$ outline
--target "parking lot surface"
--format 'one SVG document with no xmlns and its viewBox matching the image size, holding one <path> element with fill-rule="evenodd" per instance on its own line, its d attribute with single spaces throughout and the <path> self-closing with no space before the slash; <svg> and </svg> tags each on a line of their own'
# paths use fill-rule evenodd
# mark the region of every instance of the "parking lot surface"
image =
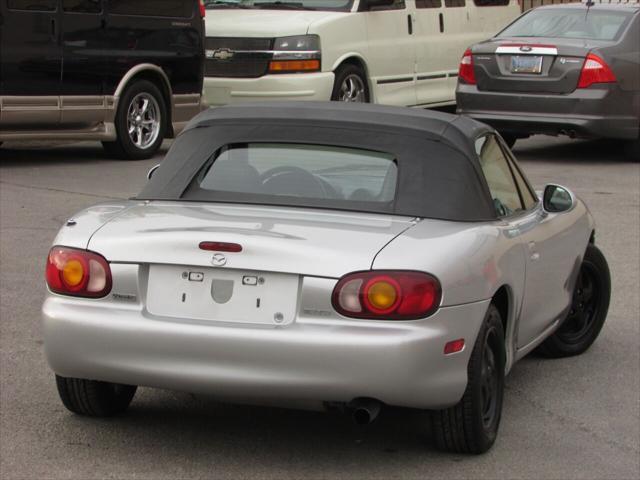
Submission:
<svg viewBox="0 0 640 480">
<path fill-rule="evenodd" d="M 449 478 L 640 478 L 640 298 L 640 163 L 626 157 L 616 143 L 538 137 L 517 143 L 515 153 L 537 189 L 549 181 L 570 187 L 587 202 L 597 221 L 597 242 L 609 260 L 614 286 L 608 319 L 597 343 L 583 356 L 561 360 L 546 360 L 531 355 L 516 365 L 507 379 L 501 430 L 493 450 L 482 456 L 443 455 L 429 445 L 427 416 L 419 412 L 387 410 L 368 427 L 357 427 L 346 417 L 306 411 L 235 405 L 185 393 L 140 388 L 127 414 L 111 419 L 87 419 L 69 414 L 58 399 L 53 376 L 44 359 L 39 311 L 45 290 L 44 261 L 57 229 L 77 210 L 113 198 L 126 198 L 136 193 L 146 181 L 146 171 L 163 157 L 137 162 L 122 162 L 109 159 L 97 143 L 5 143 L 0 151 L 0 479 L 71 478 L 206 478 Z"/>
</svg>

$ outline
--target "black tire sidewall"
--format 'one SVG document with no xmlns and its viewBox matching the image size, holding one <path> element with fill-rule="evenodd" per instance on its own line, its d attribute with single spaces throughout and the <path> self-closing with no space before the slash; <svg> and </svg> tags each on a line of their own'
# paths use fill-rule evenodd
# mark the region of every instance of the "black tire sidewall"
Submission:
<svg viewBox="0 0 640 480">
<path fill-rule="evenodd" d="M 336 70 L 334 84 L 331 96 L 331 101 L 337 101 L 340 87 L 346 77 L 352 74 L 358 75 L 362 81 L 365 88 L 365 97 L 366 103 L 370 103 L 371 99 L 369 86 L 365 72 L 358 66 L 351 64 L 341 66 Z"/>
<path fill-rule="evenodd" d="M 165 100 L 159 88 L 153 83 L 147 80 L 137 80 L 129 86 L 121 97 L 119 101 L 115 119 L 115 125 L 117 136 L 117 145 L 125 158 L 134 160 L 150 158 L 156 153 L 163 141 L 167 130 L 167 108 Z M 141 93 L 146 93 L 152 95 L 157 102 L 160 110 L 161 119 L 160 124 L 160 131 L 158 137 L 152 145 L 145 149 L 138 148 L 130 139 L 127 129 L 127 112 L 130 104 L 134 97 Z"/>
<path fill-rule="evenodd" d="M 564 342 L 560 332 L 561 327 L 542 344 L 540 350 L 543 355 L 554 357 L 561 357 L 578 355 L 586 351 L 595 341 L 599 335 L 602 329 L 607 316 L 610 301 L 611 283 L 610 273 L 607 261 L 601 251 L 594 245 L 591 244 L 587 247 L 583 261 L 583 265 L 586 263 L 595 270 L 598 276 L 599 286 L 598 297 L 598 310 L 596 313 L 596 317 L 588 331 L 580 342 L 572 343 L 568 343 Z"/>
<path fill-rule="evenodd" d="M 493 444 L 496 438 L 500 422 L 503 403 L 506 355 L 504 345 L 504 331 L 500 314 L 495 305 L 490 305 L 488 309 L 481 329 L 477 337 L 468 367 L 468 385 L 463 400 L 465 409 L 470 409 L 472 413 L 470 419 L 478 452 L 487 451 Z M 490 429 L 486 428 L 483 421 L 481 383 L 481 369 L 485 346 L 485 339 L 491 333 L 494 337 L 493 349 L 496 359 L 497 380 L 498 384 L 496 412 Z"/>
</svg>

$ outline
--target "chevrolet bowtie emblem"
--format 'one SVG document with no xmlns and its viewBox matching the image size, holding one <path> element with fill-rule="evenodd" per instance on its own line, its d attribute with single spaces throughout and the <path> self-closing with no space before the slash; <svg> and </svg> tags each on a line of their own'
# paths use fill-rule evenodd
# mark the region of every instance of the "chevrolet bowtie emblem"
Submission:
<svg viewBox="0 0 640 480">
<path fill-rule="evenodd" d="M 222 49 L 210 50 L 206 50 L 206 57 L 209 59 L 213 59 L 223 61 L 231 59 L 235 55 L 234 52 L 226 48 L 220 48 Z"/>
</svg>

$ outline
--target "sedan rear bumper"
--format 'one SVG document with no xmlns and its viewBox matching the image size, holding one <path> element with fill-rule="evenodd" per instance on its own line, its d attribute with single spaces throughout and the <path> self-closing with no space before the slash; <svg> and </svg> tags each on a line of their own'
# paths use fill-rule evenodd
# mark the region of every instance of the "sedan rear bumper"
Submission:
<svg viewBox="0 0 640 480">
<path fill-rule="evenodd" d="M 55 372 L 61 376 L 82 378 L 257 400 L 301 400 L 346 402 L 359 397 L 375 398 L 390 405 L 420 408 L 441 408 L 457 403 L 466 389 L 468 362 L 476 336 L 488 307 L 489 300 L 459 306 L 442 308 L 429 319 L 403 322 L 341 320 L 305 317 L 285 327 L 263 327 L 212 322 L 171 321 L 150 315 L 139 304 L 105 309 L 101 302 L 49 295 L 43 306 L 44 334 L 47 359 Z M 444 343 L 463 337 L 467 344 L 460 353 L 443 356 Z"/>
<path fill-rule="evenodd" d="M 474 85 L 459 84 L 456 95 L 458 108 L 457 113 L 466 115 L 490 125 L 498 130 L 522 135 L 535 134 L 565 134 L 586 138 L 607 138 L 638 139 L 640 131 L 640 94 L 622 91 L 618 86 L 599 86 L 595 88 L 580 89 L 566 95 L 552 94 L 514 93 L 481 91 Z"/>
</svg>

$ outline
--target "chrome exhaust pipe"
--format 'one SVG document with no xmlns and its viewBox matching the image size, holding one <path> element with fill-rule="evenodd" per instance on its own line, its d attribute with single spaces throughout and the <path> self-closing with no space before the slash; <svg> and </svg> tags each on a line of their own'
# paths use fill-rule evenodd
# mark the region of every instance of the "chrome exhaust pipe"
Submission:
<svg viewBox="0 0 640 480">
<path fill-rule="evenodd" d="M 365 399 L 357 399 L 350 402 L 348 406 L 351 411 L 354 422 L 358 425 L 366 425 L 372 423 L 377 417 L 381 409 L 381 404 L 378 400 L 363 398 Z"/>
</svg>

